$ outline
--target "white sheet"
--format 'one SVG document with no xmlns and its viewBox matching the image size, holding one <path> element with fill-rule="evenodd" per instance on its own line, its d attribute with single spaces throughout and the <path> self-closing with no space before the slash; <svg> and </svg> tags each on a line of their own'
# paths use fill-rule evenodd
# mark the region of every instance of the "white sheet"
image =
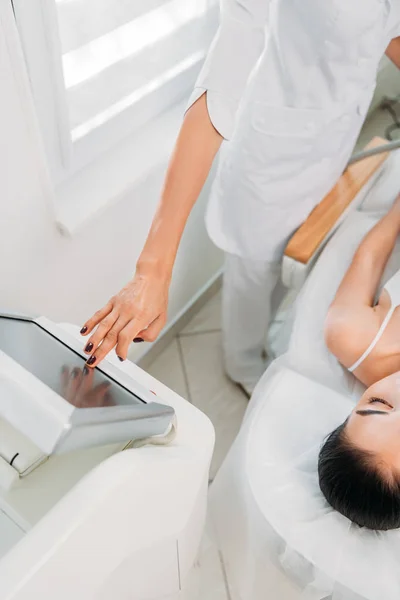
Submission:
<svg viewBox="0 0 400 600">
<path fill-rule="evenodd" d="M 344 420 L 364 388 L 342 367 L 326 348 L 323 337 L 323 326 L 327 309 L 360 241 L 383 212 L 377 210 L 379 197 L 386 208 L 394 200 L 398 168 L 387 171 L 390 182 L 382 180 L 372 199 L 368 198 L 361 211 L 353 213 L 330 241 L 308 279 L 296 302 L 292 316 L 294 324 L 287 351 L 270 366 L 255 390 L 240 433 L 211 488 L 210 501 L 211 511 L 235 600 L 382 600 L 398 600 L 400 596 L 400 531 L 378 533 L 361 530 L 329 507 L 319 491 L 316 469 L 318 453 L 325 436 Z M 398 244 L 384 274 L 383 282 L 400 266 L 400 248 Z M 399 154 L 395 160 L 400 164 Z"/>
</svg>

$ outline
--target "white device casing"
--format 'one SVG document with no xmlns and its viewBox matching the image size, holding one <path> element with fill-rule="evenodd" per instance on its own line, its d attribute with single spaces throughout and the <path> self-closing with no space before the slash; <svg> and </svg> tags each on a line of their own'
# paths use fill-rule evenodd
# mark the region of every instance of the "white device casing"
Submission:
<svg viewBox="0 0 400 600">
<path fill-rule="evenodd" d="M 129 361 L 121 364 L 113 354 L 106 361 L 125 377 L 131 377 L 147 389 L 155 392 L 160 400 L 175 408 L 178 424 L 177 437 L 166 447 L 151 446 L 120 452 L 102 462 L 84 477 L 32 527 L 20 541 L 0 561 L 0 600 L 29 600 L 33 598 L 65 600 L 115 600 L 176 600 L 184 597 L 184 588 L 196 556 L 203 530 L 207 500 L 209 466 L 214 445 L 214 431 L 209 419 L 189 403 Z M 33 492 L 30 488 L 36 476 L 50 466 L 49 461 L 26 479 L 32 481 L 25 494 Z M 37 477 L 38 492 L 46 493 L 41 480 Z M 68 331 L 79 337 L 77 329 L 68 327 Z M 91 449 L 89 454 L 100 453 L 100 449 Z M 63 460 L 67 457 L 55 457 L 54 461 Z M 16 490 L 22 499 L 23 490 Z M 12 500 L 14 492 L 7 497 Z"/>
</svg>

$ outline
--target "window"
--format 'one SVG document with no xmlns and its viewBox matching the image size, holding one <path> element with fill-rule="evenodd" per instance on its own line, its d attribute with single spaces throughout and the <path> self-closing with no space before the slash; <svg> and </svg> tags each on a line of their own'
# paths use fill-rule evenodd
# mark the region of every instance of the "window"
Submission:
<svg viewBox="0 0 400 600">
<path fill-rule="evenodd" d="M 78 170 L 86 166 L 127 136 L 189 94 L 215 31 L 218 18 L 218 0 L 13 0 L 15 14 L 25 56 L 37 113 L 52 174 L 56 183 L 60 183 Z"/>
</svg>

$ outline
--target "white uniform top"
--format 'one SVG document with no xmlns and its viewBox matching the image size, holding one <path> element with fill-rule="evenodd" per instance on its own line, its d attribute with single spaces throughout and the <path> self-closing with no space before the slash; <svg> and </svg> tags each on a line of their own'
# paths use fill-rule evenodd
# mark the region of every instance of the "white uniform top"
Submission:
<svg viewBox="0 0 400 600">
<path fill-rule="evenodd" d="M 224 144 L 218 173 L 213 188 L 207 216 L 208 231 L 215 243 L 226 251 L 245 257 L 273 261 L 279 260 L 289 238 L 336 182 L 345 166 L 354 146 L 374 92 L 379 62 L 392 38 L 400 35 L 400 0 L 221 0 L 221 16 L 220 25 L 190 100 L 189 106 L 206 91 L 210 118 L 215 127 L 230 143 Z"/>
<path fill-rule="evenodd" d="M 384 332 L 395 310 L 400 304 L 400 269 L 389 280 L 384 286 L 384 288 L 388 294 L 391 302 L 391 306 L 376 335 L 369 346 L 358 360 L 348 369 L 350 372 L 354 372 L 368 356 L 372 351 L 380 339 Z"/>
</svg>

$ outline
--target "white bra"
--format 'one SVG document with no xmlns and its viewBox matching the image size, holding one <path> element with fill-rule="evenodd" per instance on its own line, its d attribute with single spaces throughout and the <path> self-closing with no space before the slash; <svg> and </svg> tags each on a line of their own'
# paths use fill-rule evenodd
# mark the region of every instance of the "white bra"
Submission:
<svg viewBox="0 0 400 600">
<path fill-rule="evenodd" d="M 354 372 L 373 350 L 384 332 L 389 321 L 393 313 L 398 306 L 400 306 L 400 270 L 398 270 L 388 281 L 383 288 L 388 292 L 391 302 L 391 306 L 374 339 L 359 359 L 348 369 L 350 372 Z"/>
</svg>

